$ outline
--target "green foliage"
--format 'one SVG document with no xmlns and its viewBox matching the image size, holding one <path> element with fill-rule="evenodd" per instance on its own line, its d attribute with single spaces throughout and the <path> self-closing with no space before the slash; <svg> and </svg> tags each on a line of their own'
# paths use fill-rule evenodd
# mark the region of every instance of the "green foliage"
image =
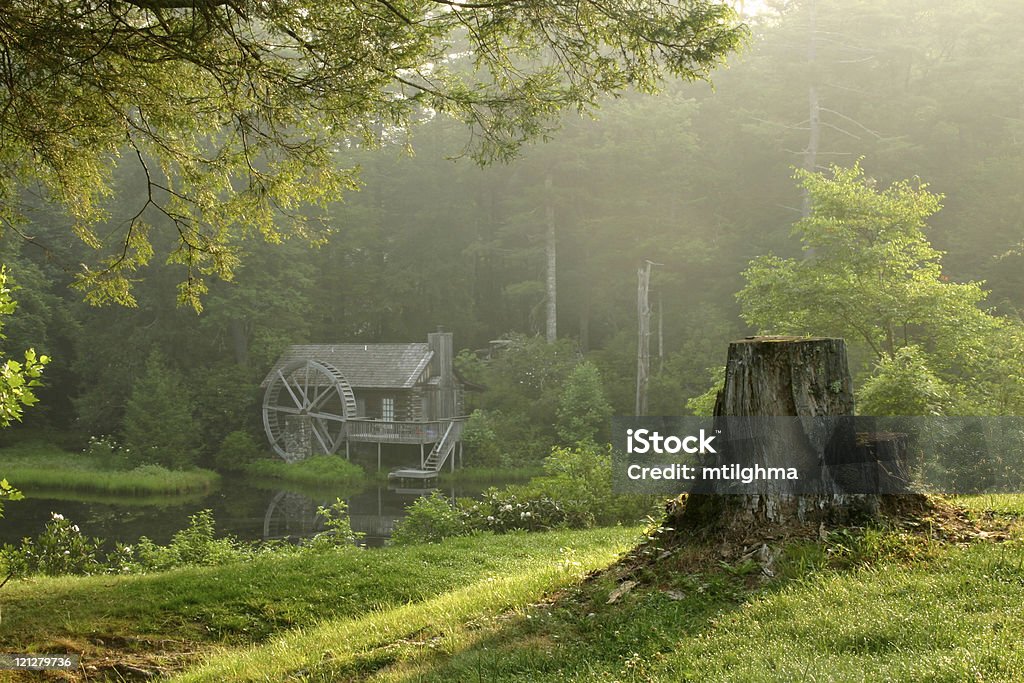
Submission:
<svg viewBox="0 0 1024 683">
<path fill-rule="evenodd" d="M 101 539 L 85 537 L 78 526 L 57 513 L 51 513 L 51 518 L 40 535 L 36 539 L 24 538 L 19 546 L 5 545 L 0 552 L 0 558 L 10 574 L 15 575 L 42 574 L 52 576 L 71 574 L 90 574 L 101 570 L 104 566 L 100 553 L 102 543 Z"/>
<path fill-rule="evenodd" d="M 23 408 L 34 405 L 37 401 L 33 389 L 41 385 L 40 379 L 44 366 L 50 361 L 46 355 L 37 355 L 33 349 L 27 349 L 24 353 L 24 361 L 6 359 L 0 354 L 0 416 L 0 428 L 7 427 L 13 422 L 21 419 Z M 14 313 L 16 304 L 7 285 L 7 274 L 5 268 L 0 268 L 0 330 L 4 329 L 2 318 Z M 4 338 L 0 333 L 0 341 Z"/>
<path fill-rule="evenodd" d="M 881 191 L 856 163 L 851 168 L 832 167 L 830 174 L 796 171 L 796 176 L 811 199 L 812 213 L 793 227 L 810 257 L 801 260 L 764 256 L 754 259 L 744 274 L 748 284 L 737 294 L 745 320 L 765 333 L 826 335 L 845 337 L 876 360 L 876 371 L 886 374 L 872 389 L 878 407 L 887 409 L 883 386 L 901 372 L 932 383 L 922 391 L 943 393 L 942 382 L 966 396 L 970 409 L 986 412 L 1007 407 L 995 405 L 992 396 L 1004 381 L 1006 371 L 992 372 L 996 366 L 1019 366 L 1024 360 L 1011 361 L 1007 351 L 1015 336 L 1011 322 L 980 307 L 987 295 L 978 283 L 954 283 L 941 270 L 941 253 L 933 248 L 924 235 L 927 220 L 939 210 L 941 197 L 927 191 L 925 184 L 900 181 Z M 901 397 L 899 408 L 937 409 L 933 397 Z M 915 348 L 898 357 L 898 352 L 908 347 Z"/>
<path fill-rule="evenodd" d="M 365 534 L 352 530 L 347 504 L 341 498 L 336 498 L 334 503 L 329 506 L 318 506 L 317 512 L 324 520 L 325 531 L 318 534 L 303 543 L 303 548 L 314 551 L 345 549 L 355 549 L 357 543 Z"/>
<path fill-rule="evenodd" d="M 486 363 L 460 356 L 460 370 L 473 381 L 481 382 L 488 389 L 480 397 L 482 413 L 479 426 L 484 430 L 479 435 L 488 456 L 514 467 L 536 465 L 557 441 L 555 424 L 563 389 L 581 358 L 571 341 L 562 339 L 550 344 L 542 337 L 512 334 L 505 339 L 494 357 Z"/>
<path fill-rule="evenodd" d="M 114 437 L 109 435 L 100 436 L 90 436 L 86 446 L 82 451 L 85 458 L 92 461 L 97 467 L 103 470 L 132 470 L 133 463 L 130 450 L 120 445 Z"/>
<path fill-rule="evenodd" d="M 136 547 L 137 561 L 141 569 L 159 571 L 180 566 L 215 566 L 237 561 L 246 556 L 245 549 L 230 538 L 215 538 L 215 524 L 211 510 L 206 509 L 190 516 L 188 527 L 176 532 L 167 546 L 156 545 L 146 537 L 141 537 Z"/>
<path fill-rule="evenodd" d="M 642 519 L 653 510 L 655 498 L 651 496 L 627 495 L 615 494 L 612 490 L 612 449 L 610 445 L 601 446 L 591 443 L 581 443 L 571 447 L 554 447 L 544 462 L 545 474 L 523 485 L 513 485 L 508 488 L 522 497 L 552 499 L 565 509 L 572 519 L 587 520 L 586 525 L 606 525 L 618 523 L 632 523 Z"/>
<path fill-rule="evenodd" d="M 474 467 L 491 467 L 511 464 L 502 457 L 503 450 L 494 427 L 492 414 L 479 409 L 472 411 L 465 423 L 461 437 L 464 445 L 469 466 Z"/>
<path fill-rule="evenodd" d="M 242 470 L 262 456 L 264 449 L 256 441 L 249 432 L 238 430 L 229 433 L 222 441 L 220 447 L 214 455 L 214 464 L 220 470 L 233 472 Z"/>
<path fill-rule="evenodd" d="M 710 377 L 710 386 L 704 393 L 692 398 L 687 401 L 687 409 L 695 416 L 709 417 L 713 415 L 718 393 L 724 388 L 725 374 L 725 366 L 716 366 L 707 370 Z"/>
<path fill-rule="evenodd" d="M 193 408 L 193 417 L 200 436 L 199 442 L 216 458 L 218 445 L 230 434 L 240 431 L 254 431 L 260 414 L 259 389 L 252 377 L 252 370 L 233 363 L 210 363 L 194 367 L 187 377 Z M 200 324 L 204 334 L 210 325 Z M 209 316 L 205 316 L 201 323 L 209 323 Z"/>
<path fill-rule="evenodd" d="M 586 441 L 598 441 L 610 434 L 610 422 L 613 409 L 604 396 L 600 373 L 593 363 L 583 361 L 575 366 L 569 375 L 560 395 L 558 404 L 556 429 L 563 442 L 570 444 Z"/>
<path fill-rule="evenodd" d="M 270 481 L 283 481 L 312 486 L 347 486 L 361 483 L 366 478 L 363 469 L 338 455 L 316 455 L 294 463 L 288 463 L 278 459 L 263 459 L 252 462 L 245 466 L 245 471 L 248 475 Z"/>
<path fill-rule="evenodd" d="M 399 522 L 392 536 L 392 542 L 398 544 L 437 542 L 445 538 L 483 531 L 502 533 L 519 530 L 544 531 L 559 528 L 577 528 L 635 522 L 653 511 L 655 497 L 613 494 L 611 482 L 611 447 L 584 442 L 572 448 L 555 447 L 544 461 L 545 474 L 520 485 L 511 485 L 502 490 L 492 487 L 474 499 L 461 499 L 453 503 L 438 491 L 418 499 L 407 511 L 407 516 Z"/>
<path fill-rule="evenodd" d="M 428 496 L 422 496 L 406 509 L 406 514 L 394 528 L 391 538 L 391 543 L 399 546 L 420 543 L 436 543 L 450 537 L 468 534 L 470 529 L 465 510 L 451 503 L 445 495 L 439 491 L 434 491 Z"/>
<path fill-rule="evenodd" d="M 871 376 L 865 380 L 857 395 L 858 410 L 865 415 L 887 416 L 956 414 L 955 401 L 949 386 L 928 367 L 927 360 L 919 346 L 912 345 L 898 349 L 894 355 L 883 354 Z"/>
<path fill-rule="evenodd" d="M 7 479 L 0 479 L 0 518 L 3 518 L 3 505 L 4 501 L 16 501 L 24 498 L 23 494 L 17 489 L 10 485 Z"/>
<path fill-rule="evenodd" d="M 124 441 L 136 462 L 161 464 L 172 469 L 181 469 L 194 465 L 197 458 L 196 428 L 192 413 L 191 399 L 183 378 L 167 365 L 165 360 L 159 352 L 153 351 L 147 361 L 144 374 L 135 381 L 126 409 L 124 421 Z"/>
<path fill-rule="evenodd" d="M 31 491 L 82 491 L 133 496 L 206 492 L 216 487 L 220 478 L 215 472 L 203 469 L 191 469 L 187 471 L 170 470 L 160 465 L 150 464 L 134 466 L 133 454 L 120 447 L 111 437 L 92 438 L 84 453 L 68 453 L 50 443 L 30 441 L 3 449 L 0 453 L 6 472 L 24 488 Z"/>
<path fill-rule="evenodd" d="M 463 499 L 453 502 L 437 490 L 419 498 L 407 510 L 407 515 L 397 524 L 390 541 L 396 545 L 439 542 L 447 538 L 480 532 L 505 533 L 516 531 L 547 531 L 559 528 L 584 528 L 593 525 L 593 515 L 564 507 L 561 502 L 543 495 L 532 495 L 509 488 L 502 490 L 492 487 L 475 499 Z"/>
<path fill-rule="evenodd" d="M 315 239 L 318 234 L 297 207 L 324 203 L 357 186 L 357 169 L 334 163 L 336 151 L 402 139 L 427 110 L 471 125 L 473 153 L 480 161 L 511 156 L 525 140 L 553 130 L 559 109 L 593 109 L 600 94 L 635 89 L 652 93 L 664 77 L 705 78 L 745 34 L 728 5 L 696 0 L 683 6 L 660 2 L 604 4 L 599 8 L 558 1 L 498 7 L 463 6 L 458 12 L 438 11 L 435 2 L 404 2 L 379 8 L 317 0 L 300 8 L 274 4 L 240 8 L 227 4 L 156 11 L 120 2 L 99 13 L 87 2 L 36 4 L 20 1 L 5 8 L 5 58 L 11 66 L 11 103 L 0 119 L 5 134 L 0 151 L 8 176 L 0 188 L 0 219 L 9 225 L 23 218 L 20 189 L 31 184 L 71 214 L 75 235 L 100 254 L 78 273 L 78 285 L 92 302 L 114 301 L 133 306 L 132 275 L 157 254 L 182 268 L 179 299 L 198 308 L 210 273 L 229 279 L 241 258 L 239 243 L 252 234 L 276 243 L 290 236 Z M 108 216 L 104 200 L 112 193 L 112 166 L 119 155 L 138 175 L 140 200 L 106 244 L 95 224 Z M 157 239 L 150 234 L 168 226 L 171 239 Z"/>
</svg>

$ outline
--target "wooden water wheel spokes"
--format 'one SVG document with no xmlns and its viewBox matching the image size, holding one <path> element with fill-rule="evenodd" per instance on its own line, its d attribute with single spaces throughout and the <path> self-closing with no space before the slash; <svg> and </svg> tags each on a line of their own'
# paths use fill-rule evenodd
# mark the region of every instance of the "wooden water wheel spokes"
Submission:
<svg viewBox="0 0 1024 683">
<path fill-rule="evenodd" d="M 278 370 L 265 391 L 263 405 L 263 417 L 266 434 L 276 453 L 289 462 L 300 460 L 315 454 L 329 454 L 337 451 L 345 437 L 345 422 L 356 415 L 356 403 L 351 387 L 340 371 L 326 363 L 314 360 L 298 360 L 288 364 Z"/>
</svg>

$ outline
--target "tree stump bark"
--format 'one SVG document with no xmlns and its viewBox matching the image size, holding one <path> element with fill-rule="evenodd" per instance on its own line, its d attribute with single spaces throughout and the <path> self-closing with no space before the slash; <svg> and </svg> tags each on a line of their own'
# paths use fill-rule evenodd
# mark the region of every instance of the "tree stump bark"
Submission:
<svg viewBox="0 0 1024 683">
<path fill-rule="evenodd" d="M 682 510 L 676 513 L 676 523 L 710 529 L 725 527 L 833 523 L 878 511 L 878 496 L 848 493 L 841 476 L 856 446 L 853 422 L 854 402 L 844 340 L 831 338 L 754 337 L 730 343 L 724 388 L 718 394 L 715 410 L 716 424 L 729 425 L 729 417 L 772 417 L 791 416 L 800 419 L 733 422 L 760 425 L 750 442 L 754 451 L 750 454 L 767 467 L 797 467 L 813 476 L 800 482 L 798 495 L 784 484 L 769 484 L 759 494 L 691 493 Z"/>
</svg>

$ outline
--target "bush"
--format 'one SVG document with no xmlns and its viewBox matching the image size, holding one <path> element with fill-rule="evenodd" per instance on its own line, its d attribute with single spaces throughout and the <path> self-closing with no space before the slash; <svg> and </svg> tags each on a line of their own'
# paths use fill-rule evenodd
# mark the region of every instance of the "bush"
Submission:
<svg viewBox="0 0 1024 683">
<path fill-rule="evenodd" d="M 434 491 L 428 496 L 421 496 L 408 508 L 406 517 L 399 521 L 392 533 L 391 542 L 396 545 L 404 545 L 416 543 L 438 542 L 448 537 L 466 535 L 471 531 L 467 511 L 460 506 L 454 506 L 440 491 Z"/>
<path fill-rule="evenodd" d="M 559 397 L 556 430 L 563 442 L 571 444 L 583 441 L 592 441 L 609 435 L 612 408 L 606 399 L 598 369 L 592 362 L 584 361 L 574 367 Z"/>
<path fill-rule="evenodd" d="M 238 546 L 231 538 L 215 538 L 215 524 L 211 509 L 205 509 L 189 517 L 189 527 L 175 533 L 168 546 L 159 546 L 146 537 L 140 538 L 137 549 L 138 562 L 141 568 L 152 570 L 166 570 L 174 567 L 190 565 L 207 566 L 218 565 L 241 559 L 248 555 L 243 547 Z"/>
<path fill-rule="evenodd" d="M 124 470 L 131 469 L 130 450 L 120 445 L 114 437 L 109 435 L 90 436 L 87 445 L 83 450 L 83 454 L 94 461 L 98 467 L 104 470 Z"/>
<path fill-rule="evenodd" d="M 326 531 L 319 533 L 303 545 L 304 548 L 315 551 L 355 548 L 357 543 L 365 534 L 352 530 L 347 504 L 338 497 L 333 504 L 327 507 L 319 506 L 316 512 L 325 519 Z"/>
<path fill-rule="evenodd" d="M 508 487 L 523 497 L 537 499 L 546 497 L 558 502 L 572 519 L 591 519 L 593 524 L 604 525 L 620 522 L 632 522 L 641 519 L 651 512 L 656 499 L 652 496 L 624 495 L 614 494 L 612 490 L 612 450 L 610 445 L 600 446 L 590 443 L 582 443 L 572 448 L 554 447 L 544 463 L 545 476 L 535 478 L 525 485 Z"/>
<path fill-rule="evenodd" d="M 246 431 L 238 430 L 230 433 L 224 438 L 218 450 L 214 455 L 214 464 L 218 470 L 227 471 L 240 471 L 247 465 L 260 457 L 262 450 L 252 436 Z"/>
<path fill-rule="evenodd" d="M 511 489 L 501 490 L 492 488 L 482 494 L 479 502 L 470 508 L 469 524 L 472 528 L 502 533 L 519 530 L 532 531 L 545 531 L 557 528 L 584 528 L 592 525 L 593 517 L 586 513 L 580 514 L 578 510 L 565 508 L 561 503 L 545 495 L 530 497 L 521 496 Z"/>
<path fill-rule="evenodd" d="M 467 458 L 469 466 L 476 467 L 485 467 L 504 466 L 508 464 L 503 456 L 502 449 L 495 428 L 494 421 L 490 413 L 477 409 L 471 413 L 464 426 L 461 437 L 467 452 Z"/>
<path fill-rule="evenodd" d="M 230 538 L 215 538 L 215 520 L 210 510 L 203 510 L 190 517 L 188 527 L 176 532 L 167 546 L 161 546 L 146 537 L 140 538 L 136 546 L 118 543 L 110 553 L 103 555 L 100 551 L 103 543 L 101 539 L 85 537 L 77 525 L 55 512 L 41 535 L 36 540 L 25 538 L 18 547 L 9 544 L 0 548 L 0 570 L 13 576 L 115 573 L 139 573 L 149 571 L 162 571 L 185 566 L 211 566 L 246 560 L 264 554 L 291 554 L 356 549 L 355 543 L 363 535 L 352 530 L 345 503 L 338 499 L 332 506 L 319 508 L 317 512 L 326 518 L 326 531 L 298 545 L 279 542 L 243 543 Z"/>
<path fill-rule="evenodd" d="M 52 576 L 71 574 L 77 575 L 94 573 L 105 566 L 100 557 L 101 540 L 84 536 L 78 526 L 57 513 L 51 513 L 51 518 L 37 539 L 24 538 L 19 546 L 5 545 L 2 552 L 7 572 L 13 575 L 20 576 L 37 573 Z"/>
<path fill-rule="evenodd" d="M 857 396 L 858 411 L 863 415 L 884 416 L 941 415 L 955 412 L 953 392 L 949 386 L 934 372 L 929 368 L 927 357 L 919 346 L 913 345 L 896 350 L 894 355 L 884 354 L 874 369 L 873 374 L 863 384 Z"/>
</svg>

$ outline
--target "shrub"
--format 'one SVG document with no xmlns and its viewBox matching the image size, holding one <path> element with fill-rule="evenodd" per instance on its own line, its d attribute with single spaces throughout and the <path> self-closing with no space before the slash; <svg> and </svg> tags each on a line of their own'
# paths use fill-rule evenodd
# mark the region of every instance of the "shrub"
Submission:
<svg viewBox="0 0 1024 683">
<path fill-rule="evenodd" d="M 584 528 L 591 525 L 593 518 L 587 514 L 579 514 L 577 510 L 566 509 L 557 501 L 545 495 L 533 497 L 522 497 L 512 490 L 500 490 L 492 488 L 482 494 L 479 502 L 470 508 L 469 521 L 472 528 L 504 533 L 517 530 L 534 531 L 543 531 L 559 528 Z"/>
<path fill-rule="evenodd" d="M 90 436 L 87 444 L 82 453 L 92 460 L 100 468 L 106 470 L 121 470 L 130 469 L 130 450 L 120 445 L 114 437 L 109 435 Z"/>
<path fill-rule="evenodd" d="M 449 537 L 463 535 L 471 531 L 467 512 L 460 506 L 453 505 L 440 491 L 434 491 L 428 496 L 421 496 L 408 508 L 406 517 L 401 520 L 392 532 L 391 542 L 396 545 L 404 545 L 416 543 L 437 542 Z"/>
<path fill-rule="evenodd" d="M 863 384 L 856 398 L 860 414 L 877 416 L 896 415 L 943 415 L 955 410 L 954 406 L 955 400 L 951 388 L 934 372 L 929 368 L 926 356 L 919 346 L 913 345 L 896 350 L 894 355 L 883 354 L 872 375 Z"/>
<path fill-rule="evenodd" d="M 175 533 L 168 546 L 159 546 L 146 537 L 140 538 L 137 549 L 138 563 L 142 569 L 163 570 L 187 565 L 210 566 L 224 564 L 244 558 L 249 554 L 244 547 L 240 546 L 230 538 L 215 539 L 215 524 L 211 509 L 205 509 L 189 517 L 189 526 Z"/>
<path fill-rule="evenodd" d="M 495 430 L 494 419 L 490 413 L 477 409 L 471 413 L 464 426 L 461 437 L 467 451 L 467 459 L 470 466 L 490 467 L 507 465 L 503 456 L 498 434 Z"/>
<path fill-rule="evenodd" d="M 218 450 L 214 455 L 214 463 L 217 469 L 224 471 L 240 471 L 247 465 L 260 457 L 262 450 L 252 436 L 246 431 L 238 430 L 230 433 L 224 438 Z"/>
<path fill-rule="evenodd" d="M 559 397 L 556 430 L 560 438 L 566 443 L 575 443 L 583 441 L 592 441 L 608 435 L 612 409 L 605 396 L 599 371 L 595 365 L 588 361 L 583 361 L 574 367 Z"/>
<path fill-rule="evenodd" d="M 600 446 L 590 443 L 581 443 L 574 447 L 554 447 L 544 463 L 545 476 L 535 478 L 525 485 L 508 487 L 524 498 L 549 498 L 557 502 L 572 519 L 592 519 L 591 523 L 606 524 L 640 520 L 650 512 L 655 501 L 654 496 L 623 495 L 612 493 L 612 450 L 610 445 Z"/>
<path fill-rule="evenodd" d="M 24 575 L 38 573 L 53 576 L 68 574 L 90 574 L 102 569 L 104 565 L 100 558 L 101 540 L 84 536 L 78 526 L 57 513 L 51 513 L 51 518 L 37 539 L 24 538 L 19 546 L 5 545 L 2 551 L 7 572 L 13 575 Z"/>
<path fill-rule="evenodd" d="M 347 504 L 338 497 L 333 504 L 327 507 L 319 506 L 316 512 L 325 519 L 325 531 L 318 534 L 302 545 L 304 548 L 315 551 L 355 548 L 355 544 L 365 535 L 361 532 L 356 532 L 352 529 Z"/>
</svg>

